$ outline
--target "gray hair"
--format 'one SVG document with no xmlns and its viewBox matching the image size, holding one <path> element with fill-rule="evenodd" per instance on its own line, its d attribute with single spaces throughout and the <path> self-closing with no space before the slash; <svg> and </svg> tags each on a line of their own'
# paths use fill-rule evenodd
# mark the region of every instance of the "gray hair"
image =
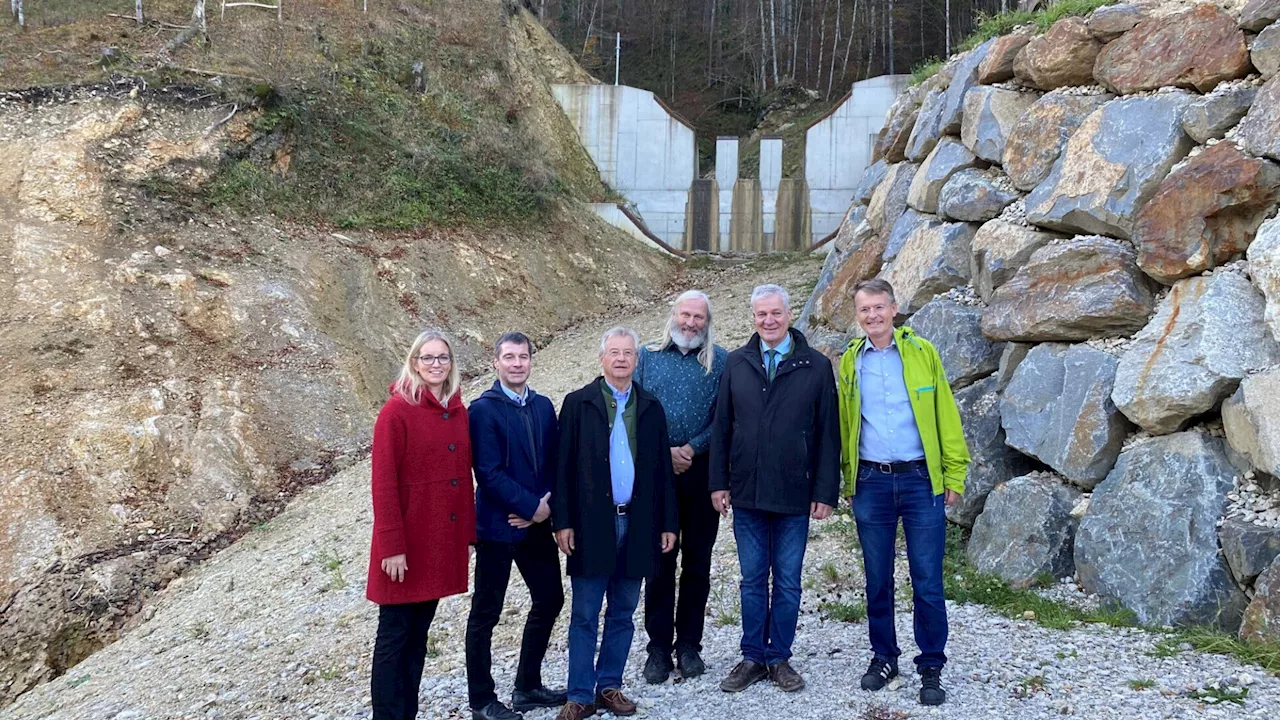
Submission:
<svg viewBox="0 0 1280 720">
<path fill-rule="evenodd" d="M 888 281 L 881 278 L 872 278 L 859 281 L 855 285 L 851 296 L 855 296 L 860 292 L 865 292 L 869 294 L 882 294 L 887 295 L 891 303 L 896 303 L 896 299 L 893 287 Z"/>
<path fill-rule="evenodd" d="M 714 344 L 715 339 L 712 307 L 708 296 L 700 290 L 692 289 L 679 295 L 674 301 L 666 324 L 660 338 L 647 347 L 654 350 L 662 350 L 672 346 L 674 333 L 678 331 L 678 324 L 677 313 L 681 304 L 691 300 L 700 300 L 706 305 L 707 317 L 703 345 L 699 350 L 698 359 L 708 375 L 713 371 L 715 353 Z"/>
<path fill-rule="evenodd" d="M 630 328 L 621 326 L 615 326 L 606 331 L 601 337 L 600 346 L 600 356 L 603 357 L 605 353 L 608 340 L 613 337 L 627 336 L 631 338 L 636 349 L 639 350 L 640 344 L 640 339 L 638 333 L 634 330 Z"/>
<path fill-rule="evenodd" d="M 781 297 L 783 305 L 786 310 L 790 310 L 789 295 L 785 289 L 778 285 L 774 284 L 766 284 L 757 286 L 753 290 L 750 299 L 750 305 L 753 310 L 756 302 L 766 297 L 775 295 Z"/>
</svg>

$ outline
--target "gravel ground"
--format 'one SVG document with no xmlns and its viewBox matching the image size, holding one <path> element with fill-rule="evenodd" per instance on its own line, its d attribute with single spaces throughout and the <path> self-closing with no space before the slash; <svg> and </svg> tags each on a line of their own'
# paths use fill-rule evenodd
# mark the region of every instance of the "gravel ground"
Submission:
<svg viewBox="0 0 1280 720">
<path fill-rule="evenodd" d="M 377 609 L 363 598 L 371 515 L 367 461 L 302 494 L 282 514 L 169 586 L 122 639 L 0 712 L 0 719 L 252 718 L 370 718 L 368 676 Z M 902 683 L 875 695 L 856 688 L 867 659 L 866 624 L 825 620 L 818 605 L 826 599 L 860 603 L 861 569 L 847 514 L 813 526 L 805 568 L 805 597 L 793 663 L 808 679 L 808 690 L 789 696 L 763 683 L 739 695 L 722 695 L 717 682 L 738 659 L 736 554 L 730 526 L 725 522 L 717 545 L 704 655 L 710 670 L 703 678 L 648 687 L 640 677 L 645 643 L 640 612 L 625 687 L 645 717 L 689 720 L 794 718 L 1038 718 L 1062 715 L 1090 718 L 1273 718 L 1280 714 L 1280 679 L 1225 657 L 1186 652 L 1160 658 L 1153 654 L 1159 635 L 1097 626 L 1058 632 L 998 616 L 980 607 L 949 604 L 952 629 L 945 683 L 951 697 L 943 708 L 926 709 L 915 704 L 918 680 L 905 661 Z M 421 718 L 467 718 L 462 640 L 469 599 L 463 595 L 443 601 L 432 629 L 431 652 L 422 686 Z M 600 330 L 623 319 L 650 338 L 666 311 L 660 307 L 631 318 L 609 318 L 558 339 L 535 359 L 535 385 L 557 400 L 590 377 Z M 754 270 L 744 268 L 706 277 L 727 346 L 737 346 L 746 335 L 746 298 L 751 286 L 767 277 L 800 290 L 817 271 L 816 262 Z M 509 590 L 504 618 L 495 634 L 495 675 L 501 697 L 509 697 L 527 592 L 516 575 Z M 1250 689 L 1243 707 L 1198 701 L 1190 695 L 1223 678 Z M 563 684 L 566 670 L 566 611 L 556 628 L 544 674 L 552 684 Z M 899 614 L 898 631 L 906 660 L 913 656 L 910 615 Z M 904 558 L 900 558 L 900 606 L 909 601 Z M 554 710 L 525 714 L 532 720 L 551 720 Z"/>
</svg>

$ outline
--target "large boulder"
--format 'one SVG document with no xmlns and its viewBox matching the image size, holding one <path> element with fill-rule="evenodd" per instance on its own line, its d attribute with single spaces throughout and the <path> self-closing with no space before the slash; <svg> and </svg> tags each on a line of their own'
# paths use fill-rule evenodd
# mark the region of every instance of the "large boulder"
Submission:
<svg viewBox="0 0 1280 720">
<path fill-rule="evenodd" d="M 1235 392 L 1222 405 L 1222 418 L 1227 441 L 1231 448 L 1248 459 L 1251 465 L 1274 477 L 1280 476 L 1280 368 L 1272 368 L 1243 378 Z"/>
<path fill-rule="evenodd" d="M 989 162 L 998 163 L 1002 161 L 1009 133 L 1021 117 L 1040 97 L 1038 93 L 985 86 L 978 86 L 969 90 L 965 98 L 961 134 L 963 144 L 978 157 Z"/>
<path fill-rule="evenodd" d="M 1075 575 L 1074 542 L 1078 521 L 1071 513 L 1081 495 L 1080 491 L 1043 475 L 1018 476 L 996 486 L 987 497 L 984 511 L 975 521 L 967 549 L 969 561 L 980 572 L 997 575 L 1016 588 L 1028 588 L 1046 574 L 1056 578 Z"/>
<path fill-rule="evenodd" d="M 1264 526 L 1237 518 L 1226 518 L 1218 531 L 1219 539 L 1224 558 L 1237 582 L 1242 588 L 1253 584 L 1258 576 L 1280 556 L 1280 530 Z"/>
<path fill-rule="evenodd" d="M 991 39 L 963 55 L 956 64 L 953 77 L 945 93 L 939 123 L 942 134 L 960 134 L 966 93 L 978 83 L 978 68 L 994 43 Z"/>
<path fill-rule="evenodd" d="M 818 280 L 806 301 L 797 320 L 794 325 L 797 330 L 807 334 L 810 328 L 813 314 L 819 299 L 833 280 L 836 268 L 840 265 L 841 253 L 834 247 L 830 247 L 820 272 Z"/>
<path fill-rule="evenodd" d="M 943 187 L 953 174 L 963 169 L 975 167 L 978 159 L 962 142 L 952 137 L 945 137 L 939 141 L 919 167 L 909 188 L 907 202 L 910 207 L 925 213 L 936 213 L 938 208 L 938 197 Z"/>
<path fill-rule="evenodd" d="M 1112 354 L 1083 345 L 1050 344 L 1036 345 L 1019 365 L 1001 397 L 1000 411 L 1008 445 L 1043 462 L 1084 489 L 1092 489 L 1113 467 L 1131 426 L 1112 404 L 1111 396 L 1118 361 Z"/>
<path fill-rule="evenodd" d="M 889 263 L 894 260 L 908 239 L 921 227 L 939 225 L 944 221 L 934 215 L 919 212 L 909 206 L 906 211 L 901 215 L 888 234 L 888 240 L 884 247 L 883 258 L 883 263 Z"/>
<path fill-rule="evenodd" d="M 1033 37 L 1030 33 L 1021 32 L 997 37 L 993 39 L 985 58 L 980 63 L 978 69 L 978 82 L 983 85 L 988 85 L 1007 81 L 1014 78 L 1014 63 L 1017 55 Z"/>
<path fill-rule="evenodd" d="M 902 93 L 890 108 L 873 149 L 872 159 L 877 161 L 883 160 L 889 163 L 906 161 L 905 150 L 915 125 L 925 92 L 920 86 L 915 86 Z"/>
<path fill-rule="evenodd" d="M 1234 129 L 1234 139 L 1246 152 L 1259 157 L 1264 156 L 1280 162 L 1280 74 L 1267 81 L 1258 91 L 1250 110 Z"/>
<path fill-rule="evenodd" d="M 1154 193 L 1173 165 L 1187 155 L 1194 144 L 1181 128 L 1181 114 L 1194 97 L 1184 92 L 1170 92 L 1153 95 L 1118 99 L 1103 106 L 1090 115 L 1068 141 L 1061 158 L 1048 177 L 1027 196 L 1027 221 L 1051 229 L 1088 234 L 1093 233 L 1130 238 L 1137 212 Z"/>
<path fill-rule="evenodd" d="M 948 520 L 964 527 L 972 527 L 976 518 L 983 512 L 987 496 L 996 485 L 1035 469 L 1035 462 L 1005 444 L 1005 434 L 1000 422 L 999 401 L 999 379 L 993 375 L 957 391 L 955 397 L 962 421 L 963 432 L 971 458 L 965 481 L 965 492 L 958 502 L 945 510 Z"/>
<path fill-rule="evenodd" d="M 927 91 L 918 110 L 916 120 L 910 132 L 904 154 L 908 161 L 920 162 L 930 153 L 944 134 L 941 123 L 946 94 L 944 87 Z"/>
<path fill-rule="evenodd" d="M 1041 96 L 1022 116 L 1009 131 L 1002 160 L 1002 164 L 1014 185 L 1020 190 L 1029 191 L 1046 179 L 1070 138 L 1090 114 L 1115 97 L 1109 94 L 1073 95 L 1056 92 Z"/>
<path fill-rule="evenodd" d="M 964 286 L 969 282 L 971 241 L 977 227 L 968 223 L 947 223 L 918 228 L 907 241 L 893 263 L 881 271 L 880 276 L 889 281 L 895 289 L 900 313 L 908 315 L 913 314 L 936 296 L 952 288 Z"/>
<path fill-rule="evenodd" d="M 1211 93 L 1189 104 L 1184 114 L 1182 123 L 1184 131 L 1197 142 L 1203 144 L 1210 140 L 1224 138 L 1227 132 L 1236 126 L 1249 110 L 1257 93 L 1257 87 L 1248 83 L 1225 83 L 1217 88 Z"/>
<path fill-rule="evenodd" d="M 997 219 L 984 223 L 977 232 L 972 242 L 973 264 L 971 273 L 975 290 L 984 301 L 990 301 L 995 290 L 1014 276 L 1016 272 L 1026 264 L 1033 253 L 1053 240 L 1056 236 L 1029 226 Z"/>
<path fill-rule="evenodd" d="M 1239 22 L 1239 27 L 1244 30 L 1254 32 L 1260 31 L 1272 23 L 1280 19 L 1280 0 L 1249 0 L 1241 10 Z"/>
<path fill-rule="evenodd" d="M 1135 27 L 1139 23 L 1147 19 L 1149 15 L 1147 8 L 1136 4 L 1118 4 L 1100 7 L 1090 14 L 1087 24 L 1092 35 L 1101 42 L 1106 43 L 1114 40 Z"/>
<path fill-rule="evenodd" d="M 1254 588 L 1254 597 L 1245 610 L 1239 634 L 1242 639 L 1260 642 L 1280 642 L 1280 558 L 1278 558 L 1256 580 Z"/>
<path fill-rule="evenodd" d="M 1098 81 L 1109 89 L 1120 94 L 1129 94 L 1172 86 L 1208 92 L 1221 82 L 1244 77 L 1250 70 L 1249 54 L 1244 35 L 1230 15 L 1215 5 L 1204 3 L 1185 13 L 1147 20 L 1104 47 L 1098 55 L 1094 73 Z"/>
<path fill-rule="evenodd" d="M 838 260 L 831 280 L 815 302 L 810 322 L 825 325 L 839 331 L 846 332 L 856 326 L 856 314 L 852 299 L 852 289 L 859 281 L 873 277 L 880 272 L 886 237 L 873 231 L 868 222 L 863 221 L 854 232 L 855 240 L 851 242 L 851 249 Z"/>
<path fill-rule="evenodd" d="M 890 164 L 882 158 L 866 168 L 854 189 L 853 198 L 854 204 L 868 205 L 875 190 L 888 174 Z"/>
<path fill-rule="evenodd" d="M 1060 87 L 1093 84 L 1094 65 L 1102 46 L 1089 32 L 1086 21 L 1080 17 L 1069 17 L 1056 21 L 1046 33 L 1033 39 L 1019 52 L 1014 63 L 1014 73 L 1017 78 L 1037 88 L 1047 91 Z"/>
<path fill-rule="evenodd" d="M 1200 432 L 1186 432 L 1137 443 L 1120 455 L 1114 469 L 1093 492 L 1089 508 L 1080 523 L 1075 542 L 1076 575 L 1086 591 L 1120 603 L 1134 612 L 1140 623 L 1152 625 L 1213 624 L 1233 632 L 1238 627 L 1246 599 L 1234 582 L 1217 545 L 1216 522 L 1223 514 L 1235 472 L 1225 454 L 1221 440 Z"/>
<path fill-rule="evenodd" d="M 1155 301 L 1150 283 L 1136 266 L 1136 250 L 1126 243 L 1103 237 L 1087 237 L 1046 245 L 1033 252 L 1025 265 L 1009 280 L 994 291 L 983 319 L 983 332 L 992 339 L 1025 342 L 1081 341 L 1096 337 L 1127 336 L 1143 327 Z"/>
<path fill-rule="evenodd" d="M 895 164 L 889 167 L 884 180 L 880 182 L 872 194 L 868 207 L 867 219 L 873 229 L 886 234 L 907 208 L 907 194 L 919 165 L 904 162 Z"/>
<path fill-rule="evenodd" d="M 1140 209 L 1132 238 L 1140 249 L 1138 263 L 1142 270 L 1160 282 L 1170 284 L 1181 278 L 1200 273 L 1241 256 L 1253 239 L 1258 228 L 1280 199 L 1280 167 L 1269 161 L 1247 156 L 1231 143 L 1223 142 L 1207 148 L 1176 169 L 1163 180 L 1154 196 Z"/>
<path fill-rule="evenodd" d="M 1022 196 L 1002 171 L 995 167 L 984 170 L 970 168 L 956 173 L 943 187 L 939 195 L 938 212 L 943 218 L 969 222 L 985 222 L 999 216 L 1004 209 Z"/>
<path fill-rule="evenodd" d="M 1264 79 L 1270 79 L 1280 71 L 1280 20 L 1264 29 L 1253 41 L 1250 47 L 1250 55 L 1252 63 Z"/>
<path fill-rule="evenodd" d="M 1034 344 L 1026 343 L 1008 342 L 1005 346 L 1001 356 L 996 374 L 998 391 L 1003 393 L 1016 372 L 1017 368 L 1035 346 Z"/>
<path fill-rule="evenodd" d="M 953 391 L 963 388 L 996 372 L 1002 347 L 986 339 L 981 333 L 982 307 L 966 304 L 944 297 L 938 297 L 926 304 L 911 317 L 911 326 L 915 332 L 933 343 L 940 355 L 947 380 Z"/>
<path fill-rule="evenodd" d="M 1213 274 L 1180 280 L 1161 302 L 1154 316 L 1136 336 L 1121 358 L 1112 399 L 1124 415 L 1153 435 L 1177 431 L 1193 418 L 1217 406 L 1219 402 L 1233 393 L 1244 376 L 1280 361 L 1280 349 L 1263 322 L 1264 299 L 1242 274 L 1221 270 Z"/>
<path fill-rule="evenodd" d="M 1280 341 L 1280 217 L 1265 221 L 1259 228 L 1254 240 L 1246 251 L 1253 283 L 1265 297 L 1265 305 L 1264 318 L 1274 337 Z"/>
</svg>

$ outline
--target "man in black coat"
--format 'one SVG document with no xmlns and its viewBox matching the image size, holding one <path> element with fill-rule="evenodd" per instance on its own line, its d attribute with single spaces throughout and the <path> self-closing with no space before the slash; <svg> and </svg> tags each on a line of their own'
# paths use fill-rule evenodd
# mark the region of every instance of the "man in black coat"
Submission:
<svg viewBox="0 0 1280 720">
<path fill-rule="evenodd" d="M 744 346 L 730 353 L 720 385 L 710 451 L 712 504 L 725 516 L 731 506 L 741 572 L 742 660 L 720 684 L 725 692 L 739 692 L 767 676 L 785 692 L 802 690 L 806 682 L 789 664 L 800 605 L 802 568 L 810 518 L 826 519 L 837 504 L 840 484 L 840 437 L 837 392 L 829 359 L 810 348 L 802 332 L 790 329 L 791 313 L 787 291 L 776 285 L 761 285 L 754 290 L 750 301 L 756 333 Z M 772 598 L 768 593 L 772 569 Z"/>
<path fill-rule="evenodd" d="M 637 706 L 621 693 L 623 672 L 634 632 L 633 613 L 637 607 L 642 581 L 657 572 L 659 555 L 674 548 L 678 522 L 674 480 L 666 417 L 657 399 L 631 380 L 637 363 L 639 338 L 633 330 L 613 327 L 602 336 L 600 357 L 603 375 L 565 398 L 560 414 L 560 442 L 555 485 L 552 492 L 552 521 L 557 543 L 565 555 L 572 588 L 569 652 L 568 699 L 556 720 L 581 720 L 604 708 L 616 715 L 634 715 Z M 608 599 L 603 637 L 596 657 L 599 616 L 606 594 Z"/>
</svg>

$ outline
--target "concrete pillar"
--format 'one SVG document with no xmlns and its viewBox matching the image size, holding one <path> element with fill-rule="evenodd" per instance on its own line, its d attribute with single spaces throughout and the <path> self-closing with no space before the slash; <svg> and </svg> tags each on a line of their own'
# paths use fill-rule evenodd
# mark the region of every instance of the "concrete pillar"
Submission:
<svg viewBox="0 0 1280 720">
<path fill-rule="evenodd" d="M 767 252 L 775 249 L 774 244 L 776 229 L 776 207 L 779 187 L 782 174 L 782 155 L 783 145 L 781 136 L 763 136 L 760 141 L 759 168 L 762 213 L 761 224 L 762 237 L 761 242 L 762 250 Z"/>
<path fill-rule="evenodd" d="M 731 250 L 731 231 L 734 187 L 738 179 L 739 169 L 739 139 L 734 136 L 719 136 L 716 141 L 715 162 L 715 176 L 718 189 L 718 250 L 725 252 Z"/>
</svg>

